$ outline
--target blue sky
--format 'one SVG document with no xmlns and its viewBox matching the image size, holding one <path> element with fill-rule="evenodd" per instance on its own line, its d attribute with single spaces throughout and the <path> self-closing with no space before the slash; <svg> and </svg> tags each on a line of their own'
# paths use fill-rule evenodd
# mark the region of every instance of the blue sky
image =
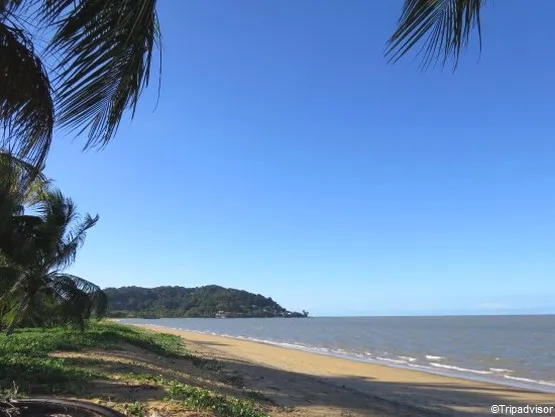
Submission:
<svg viewBox="0 0 555 417">
<path fill-rule="evenodd" d="M 458 70 L 421 72 L 411 58 L 390 66 L 383 59 L 384 42 L 393 30 L 402 2 L 338 1 L 162 1 L 158 4 L 164 39 L 163 81 L 160 101 L 156 107 L 156 88 L 148 89 L 133 121 L 124 120 L 114 141 L 104 151 L 80 152 L 85 139 L 57 136 L 46 171 L 84 212 L 99 213 L 102 220 L 91 232 L 72 272 L 104 286 L 217 285 L 240 288 L 272 297 L 288 309 L 307 309 L 315 315 L 474 313 L 516 311 L 555 312 L 555 147 L 553 30 L 548 24 L 555 10 L 555 2 L 543 0 L 540 7 L 525 8 L 516 0 L 489 5 L 483 15 L 484 47 L 480 60 L 475 42 L 463 57 Z"/>
</svg>

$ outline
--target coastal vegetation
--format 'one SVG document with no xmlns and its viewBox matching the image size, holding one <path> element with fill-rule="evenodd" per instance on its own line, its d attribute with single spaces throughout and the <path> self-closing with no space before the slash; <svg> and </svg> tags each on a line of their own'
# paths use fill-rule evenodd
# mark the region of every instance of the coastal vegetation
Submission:
<svg viewBox="0 0 555 417">
<path fill-rule="evenodd" d="M 154 50 L 160 50 L 160 33 L 155 0 L 114 0 L 109 2 L 98 0 L 0 0 L 0 156 L 0 328 L 10 333 L 17 327 L 70 324 L 83 329 L 90 317 L 101 317 L 106 309 L 106 296 L 95 284 L 64 272 L 73 262 L 88 230 L 96 224 L 98 217 L 85 216 L 80 220 L 73 201 L 51 186 L 43 173 L 46 160 L 56 128 L 88 137 L 84 148 L 104 146 L 114 137 L 122 117 L 129 111 L 133 114 L 144 89 L 149 83 Z"/>
<path fill-rule="evenodd" d="M 152 411 L 168 410 L 177 415 L 192 411 L 205 411 L 217 416 L 240 417 L 264 417 L 268 415 L 263 406 L 253 400 L 265 401 L 258 393 L 239 386 L 223 366 L 197 356 L 188 350 L 180 337 L 109 323 L 92 323 L 87 332 L 82 332 L 68 328 L 36 329 L 17 330 L 12 336 L 0 335 L 0 397 L 17 397 L 49 395 L 77 397 L 111 407 L 130 416 L 141 417 Z M 225 389 L 218 391 L 205 383 L 209 377 Z"/>
<path fill-rule="evenodd" d="M 179 287 L 102 289 L 85 279 L 66 273 L 89 231 L 99 221 L 97 216 L 79 216 L 74 202 L 53 186 L 42 172 L 57 128 L 86 137 L 85 148 L 105 146 L 112 140 L 126 111 L 133 114 L 150 79 L 155 48 L 160 50 L 160 32 L 155 0 L 0 0 L 0 307 L 0 393 L 6 397 L 38 395 L 76 396 L 105 404 L 133 416 L 142 417 L 149 411 L 163 407 L 172 411 L 195 410 L 230 417 L 264 417 L 268 413 L 254 400 L 266 401 L 256 392 L 247 390 L 218 364 L 199 357 L 187 350 L 180 338 L 96 321 L 107 313 L 114 317 L 306 317 L 308 312 L 289 312 L 270 298 L 242 291 L 213 286 L 188 289 Z M 480 26 L 479 12 L 484 0 L 406 0 L 399 25 L 389 42 L 388 56 L 394 61 L 403 56 L 419 42 L 424 39 L 425 63 L 453 58 L 455 64 L 473 29 Z M 205 383 L 208 372 L 219 385 L 209 386 Z"/>
<path fill-rule="evenodd" d="M 129 109 L 133 115 L 143 90 L 149 83 L 155 46 L 160 50 L 160 33 L 155 0 L 81 0 L 77 1 L 59 0 L 0 0 L 0 73 L 0 123 L 4 134 L 0 136 L 0 150 L 7 151 L 41 169 L 45 161 L 53 138 L 55 127 L 84 135 L 87 139 L 85 147 L 104 146 L 114 137 L 121 119 Z"/>
<path fill-rule="evenodd" d="M 108 315 L 115 318 L 136 317 L 142 318 L 183 317 L 217 317 L 221 318 L 244 317 L 307 317 L 309 312 L 304 311 L 300 313 L 286 310 L 271 298 L 241 290 L 226 288 L 215 285 L 193 288 L 187 288 L 175 286 L 169 286 L 153 288 L 130 287 L 114 288 L 108 288 L 104 290 L 108 300 Z"/>
<path fill-rule="evenodd" d="M 75 204 L 57 190 L 43 187 L 48 183 L 41 173 L 57 126 L 87 136 L 85 147 L 105 146 L 113 138 L 125 111 L 134 112 L 144 89 L 149 83 L 155 50 L 160 48 L 161 35 L 155 0 L 80 0 L 76 2 L 63 0 L 0 0 L 0 53 L 2 57 L 0 87 L 0 119 L 2 126 L 0 143 L 2 178 L 0 201 L 0 303 L 1 327 L 10 332 L 17 326 L 71 323 L 82 328 L 91 316 L 101 316 L 106 309 L 106 296 L 96 285 L 63 272 L 71 264 L 87 232 L 99 219 L 86 216 L 82 222 L 75 222 Z M 397 27 L 389 40 L 386 55 L 395 62 L 420 44 L 425 67 L 437 61 L 444 64 L 451 59 L 456 67 L 460 53 L 467 45 L 475 28 L 481 41 L 480 13 L 486 0 L 405 0 Z M 308 313 L 288 312 L 277 304 L 259 297 L 216 287 L 197 289 L 172 289 L 180 295 L 173 297 L 134 298 L 135 305 L 122 305 L 112 290 L 114 305 L 110 310 L 113 316 L 140 315 L 198 317 L 300 317 Z M 35 33 L 40 33 L 40 46 L 36 41 Z M 37 211 L 29 213 L 28 208 L 34 206 Z"/>
<path fill-rule="evenodd" d="M 83 329 L 92 316 L 100 317 L 104 314 L 107 304 L 106 295 L 98 286 L 84 279 L 64 272 L 74 261 L 78 250 L 84 242 L 87 232 L 98 222 L 98 216 L 92 217 L 88 214 L 81 218 L 73 201 L 51 186 L 41 174 L 36 174 L 32 166 L 6 153 L 0 153 L 0 289 L 0 329 L 5 329 L 9 335 L 17 326 L 49 326 L 67 324 Z"/>
<path fill-rule="evenodd" d="M 91 282 L 64 272 L 72 264 L 88 232 L 99 221 L 97 216 L 79 216 L 74 202 L 52 186 L 50 181 L 30 164 L 8 153 L 0 153 L 0 330 L 0 399 L 43 395 L 86 399 L 118 410 L 129 416 L 143 417 L 153 410 L 169 410 L 177 415 L 187 415 L 191 412 L 205 412 L 209 415 L 233 417 L 266 417 L 266 409 L 274 404 L 263 395 L 244 387 L 237 375 L 231 374 L 219 363 L 193 354 L 184 346 L 181 338 L 98 321 L 105 314 L 108 304 L 108 295 Z M 257 311 L 253 306 L 281 312 L 286 311 L 270 299 L 240 291 L 211 286 L 192 292 L 194 301 L 200 303 L 197 311 L 207 313 L 211 302 L 216 300 L 233 310 L 236 302 L 251 301 L 250 312 Z"/>
</svg>

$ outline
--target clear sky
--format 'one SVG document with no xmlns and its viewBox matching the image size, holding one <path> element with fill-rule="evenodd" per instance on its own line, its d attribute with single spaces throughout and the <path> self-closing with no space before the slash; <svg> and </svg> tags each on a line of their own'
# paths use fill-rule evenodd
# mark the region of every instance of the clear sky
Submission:
<svg viewBox="0 0 555 417">
<path fill-rule="evenodd" d="M 487 7 L 483 16 L 484 47 L 480 59 L 475 42 L 463 57 L 458 71 L 419 71 L 417 62 L 407 59 L 392 67 L 382 58 L 385 42 L 395 26 L 402 2 L 357 0 L 182 1 L 160 0 L 159 7 L 164 43 L 162 92 L 156 108 L 156 81 L 146 94 L 133 121 L 124 120 L 114 141 L 103 152 L 80 152 L 85 139 L 57 136 L 46 171 L 63 191 L 77 202 L 82 212 L 100 213 L 100 223 L 92 230 L 72 272 L 105 287 L 177 285 L 189 287 L 212 284 L 238 288 L 270 296 L 287 308 L 323 315 L 531 312 L 555 312 L 555 30 L 551 26 L 555 2 L 543 0 L 524 8 L 521 1 L 506 0 Z"/>
</svg>

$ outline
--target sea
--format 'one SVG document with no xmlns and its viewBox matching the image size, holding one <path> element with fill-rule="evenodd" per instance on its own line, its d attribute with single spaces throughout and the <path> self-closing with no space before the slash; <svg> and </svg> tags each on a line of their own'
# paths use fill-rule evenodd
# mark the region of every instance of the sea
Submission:
<svg viewBox="0 0 555 417">
<path fill-rule="evenodd" d="M 369 317 L 337 317 L 246 319 L 207 319 L 185 318 L 157 319 L 124 319 L 122 323 L 138 323 L 243 339 L 362 362 L 366 362 L 480 381 L 491 382 L 516 387 L 555 393 L 555 315 L 530 315 L 522 316 Z"/>
</svg>

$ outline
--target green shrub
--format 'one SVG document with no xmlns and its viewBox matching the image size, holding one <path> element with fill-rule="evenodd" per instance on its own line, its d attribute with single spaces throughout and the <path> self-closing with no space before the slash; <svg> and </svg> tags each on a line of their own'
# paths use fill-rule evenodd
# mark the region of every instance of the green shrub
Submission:
<svg viewBox="0 0 555 417">
<path fill-rule="evenodd" d="M 267 413 L 257 408 L 253 402 L 232 397 L 223 396 L 206 389 L 191 386 L 175 381 L 171 381 L 167 388 L 168 400 L 175 401 L 179 401 L 184 405 L 197 411 L 210 411 L 220 416 L 231 417 L 268 417 Z"/>
<path fill-rule="evenodd" d="M 64 327 L 44 329 L 23 329 L 17 330 L 11 335 L 0 334 L 0 389 L 6 389 L 16 383 L 24 391 L 34 390 L 51 392 L 62 391 L 82 385 L 94 378 L 103 377 L 101 373 L 88 371 L 80 368 L 62 357 L 50 357 L 50 353 L 62 351 L 80 351 L 94 348 L 103 349 L 107 347 L 114 347 L 126 343 L 162 356 L 173 357 L 188 355 L 186 348 L 179 337 L 171 335 L 155 333 L 136 328 L 109 323 L 94 323 L 86 333 Z"/>
</svg>

